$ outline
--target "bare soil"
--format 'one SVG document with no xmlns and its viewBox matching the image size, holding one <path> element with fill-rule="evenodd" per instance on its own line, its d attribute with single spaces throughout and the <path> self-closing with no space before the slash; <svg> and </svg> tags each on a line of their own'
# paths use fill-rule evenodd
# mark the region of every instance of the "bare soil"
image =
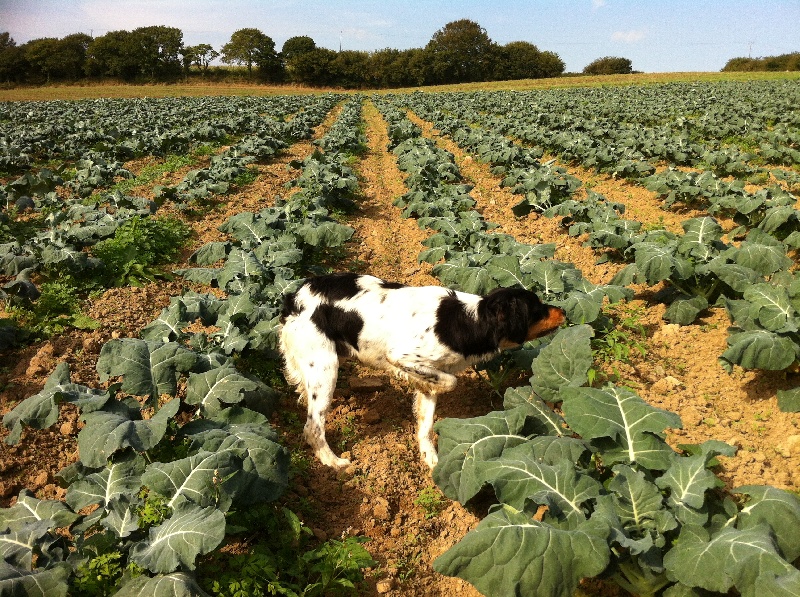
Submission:
<svg viewBox="0 0 800 597">
<path fill-rule="evenodd" d="M 432 561 L 459 540 L 479 522 L 480 508 L 472 512 L 438 494 L 439 502 L 419 498 L 436 486 L 417 452 L 410 392 L 401 383 L 353 363 L 342 367 L 337 398 L 326 429 L 331 446 L 354 461 L 347 471 L 338 473 L 319 464 L 301 440 L 302 406 L 288 393 L 272 422 L 293 454 L 297 470 L 285 499 L 321 540 L 364 534 L 372 540 L 366 545 L 379 565 L 369 572 L 367 595 L 383 594 L 422 597 L 479 595 L 469 584 L 433 572 Z M 737 456 L 722 459 L 720 475 L 729 487 L 764 483 L 796 491 L 800 489 L 800 415 L 779 412 L 775 392 L 798 384 L 796 373 L 735 371 L 729 376 L 716 362 L 724 348 L 728 322 L 724 311 L 712 308 L 696 325 L 681 327 L 663 322 L 664 306 L 651 301 L 653 289 L 640 289 L 632 301 L 615 309 L 634 348 L 626 359 L 605 358 L 599 364 L 610 378 L 634 388 L 648 402 L 680 414 L 684 427 L 668 433 L 673 446 L 716 439 L 738 446 Z M 39 391 L 57 363 L 69 362 L 74 382 L 99 387 L 95 366 L 101 345 L 111 337 L 134 336 L 189 285 L 180 281 L 111 290 L 88 302 L 85 312 L 102 324 L 95 332 L 74 331 L 32 346 L 0 354 L 0 413 L 4 414 L 23 399 Z M 414 285 L 437 284 L 427 264 L 416 263 L 426 234 L 413 220 L 403 220 L 391 201 L 406 190 L 390 151 L 385 123 L 369 101 L 364 108 L 369 149 L 355 164 L 364 189 L 359 211 L 347 220 L 357 230 L 339 267 Z M 419 121 L 427 135 L 454 154 L 465 179 L 475 186 L 472 194 L 485 218 L 500 225 L 497 231 L 511 234 L 523 242 L 556 242 L 556 259 L 574 262 L 592 282 L 607 282 L 621 266 L 613 263 L 595 265 L 596 255 L 578 239 L 569 237 L 557 221 L 535 216 L 515 218 L 509 209 L 518 201 L 490 170 Z M 63 498 L 65 492 L 56 482 L 55 473 L 77 458 L 76 436 L 80 426 L 75 410 L 64 406 L 59 423 L 46 431 L 26 430 L 19 446 L 0 446 L 0 505 L 8 506 L 22 487 L 42 498 Z M 261 164 L 256 181 L 238 193 L 226 197 L 212 212 L 191 222 L 196 234 L 191 251 L 222 236 L 216 227 L 235 212 L 259 210 L 287 191 L 283 185 L 300 172 L 287 170 L 288 160 L 304 158 L 314 150 L 310 142 L 301 142 L 268 163 Z M 664 222 L 670 229 L 691 215 L 664 211 L 651 193 L 638 186 L 571 167 L 570 172 L 613 200 L 626 203 L 630 216 L 644 222 Z M 457 390 L 441 397 L 436 418 L 478 416 L 501 407 L 501 400 L 472 372 L 463 373 Z M 580 588 L 587 595 L 616 595 L 620 590 L 592 580 Z M 316 132 L 321 135 L 332 121 L 333 114 Z"/>
</svg>

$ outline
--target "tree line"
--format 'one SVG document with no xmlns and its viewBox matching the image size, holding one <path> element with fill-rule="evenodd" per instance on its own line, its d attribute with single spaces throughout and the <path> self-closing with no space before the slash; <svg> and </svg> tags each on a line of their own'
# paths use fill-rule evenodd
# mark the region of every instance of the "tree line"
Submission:
<svg viewBox="0 0 800 597">
<path fill-rule="evenodd" d="M 738 57 L 730 59 L 722 69 L 723 72 L 744 72 L 767 71 L 775 72 L 794 71 L 800 71 L 800 52 L 795 52 L 787 54 L 757 58 L 743 57 Z"/>
<path fill-rule="evenodd" d="M 319 47 L 308 35 L 289 38 L 278 52 L 272 38 L 255 28 L 238 29 L 218 52 L 210 44 L 184 45 L 182 31 L 175 27 L 155 26 L 109 32 L 99 37 L 78 33 L 61 38 L 39 38 L 17 46 L 9 32 L 0 33 L 0 82 L 8 84 L 42 84 L 110 79 L 133 83 L 174 82 L 191 77 L 219 78 L 230 75 L 230 70 L 211 66 L 218 57 L 224 64 L 237 65 L 249 80 L 270 83 L 297 83 L 311 86 L 353 88 L 385 88 L 515 79 L 555 77 L 564 74 L 565 65 L 556 53 L 540 50 L 531 42 L 517 41 L 502 45 L 495 43 L 477 22 L 464 19 L 449 23 L 434 33 L 426 47 L 402 50 L 388 48 L 376 51 L 336 51 Z"/>
</svg>

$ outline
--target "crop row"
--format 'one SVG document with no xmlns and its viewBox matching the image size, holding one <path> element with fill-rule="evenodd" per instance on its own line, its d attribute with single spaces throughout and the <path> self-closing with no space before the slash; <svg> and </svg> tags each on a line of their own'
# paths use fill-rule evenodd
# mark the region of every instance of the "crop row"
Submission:
<svg viewBox="0 0 800 597">
<path fill-rule="evenodd" d="M 592 358 L 590 338 L 594 333 L 590 325 L 575 325 L 514 354 L 518 365 L 524 363 L 534 373 L 529 385 L 506 390 L 503 410 L 472 419 L 446 419 L 437 423 L 439 462 L 433 472 L 434 480 L 447 497 L 467 504 L 486 486 L 493 487 L 497 503 L 479 525 L 433 563 L 436 571 L 468 580 L 486 595 L 499 596 L 523 594 L 572 595 L 581 579 L 602 574 L 635 595 L 694 594 L 699 590 L 725 592 L 735 587 L 743 596 L 800 586 L 800 572 L 790 564 L 800 553 L 800 543 L 783 525 L 800 521 L 800 500 L 788 492 L 769 487 L 748 486 L 735 489 L 744 508 L 718 488 L 722 485 L 713 472 L 716 454 L 733 455 L 735 448 L 714 440 L 676 451 L 664 441 L 666 429 L 682 426 L 678 415 L 651 406 L 628 389 L 609 384 L 599 388 L 587 387 Z M 519 244 L 507 235 L 486 234 L 487 224 L 474 211 L 451 155 L 420 135 L 398 107 L 387 100 L 378 105 L 387 120 L 399 167 L 407 173 L 408 194 L 396 201 L 407 216 L 417 215 L 419 225 L 442 231 L 430 237 L 420 258 L 437 263 L 433 270 L 446 284 L 475 291 L 519 282 L 540 292 L 548 302 L 569 306 L 574 289 L 563 282 L 581 280 L 579 273 L 551 261 L 551 273 L 565 272 L 542 280 L 533 263 L 547 256 L 547 248 Z M 440 225 L 441 217 L 419 215 L 414 199 L 417 187 L 452 198 L 447 227 Z M 519 262 L 519 274 L 509 275 L 506 263 Z M 627 294 L 616 287 L 608 297 L 619 299 Z M 492 247 L 501 247 L 510 260 L 501 259 Z M 575 322 L 576 310 L 568 309 L 569 320 Z M 560 298 L 553 287 L 568 291 Z M 456 244 L 466 233 L 468 242 Z"/>
<path fill-rule="evenodd" d="M 274 137 L 308 135 L 303 119 L 295 122 L 292 116 L 312 107 L 320 101 L 320 96 L 276 96 L 271 98 L 255 97 L 233 97 L 110 99 L 83 101 L 19 102 L 5 103 L 0 121 L 0 169 L 4 171 L 27 168 L 49 160 L 74 161 L 85 159 L 110 161 L 125 160 L 148 155 L 186 154 L 197 143 L 222 141 L 226 138 L 265 133 Z M 332 100 L 329 95 L 324 102 Z"/>
<path fill-rule="evenodd" d="M 467 107 L 466 118 L 477 117 L 490 128 L 537 145 L 567 161 L 610 172 L 620 163 L 627 161 L 661 161 L 688 166 L 706 166 L 720 174 L 753 173 L 754 163 L 790 166 L 800 163 L 800 116 L 797 109 L 800 90 L 796 81 L 781 82 L 721 83 L 687 83 L 590 89 L 564 89 L 530 92 L 487 92 L 433 95 L 440 110 L 447 111 L 450 102 Z"/>
<path fill-rule="evenodd" d="M 329 211 L 352 199 L 357 180 L 332 136 L 325 139 L 326 153 L 315 152 L 304 164 L 295 185 L 299 190 L 258 213 L 238 213 L 219 228 L 231 239 L 203 246 L 191 258 L 200 266 L 176 273 L 223 289 L 225 297 L 190 292 L 178 297 L 136 338 L 116 338 L 102 346 L 96 367 L 101 381 L 115 381 L 105 390 L 71 383 L 68 365 L 59 365 L 40 393 L 22 402 L 3 418 L 10 444 L 20 441 L 24 427 L 47 428 L 56 422 L 62 402 L 76 405 L 85 424 L 78 436 L 79 461 L 58 474 L 68 487 L 65 502 L 38 500 L 23 489 L 13 507 L 0 510 L 0 548 L 5 556 L 0 571 L 0 588 L 13 594 L 62 596 L 86 575 L 97 559 L 116 559 L 139 573 L 125 578 L 117 594 L 197 594 L 200 590 L 193 573 L 198 557 L 215 549 L 227 534 L 226 515 L 281 496 L 287 484 L 288 454 L 267 421 L 278 394 L 257 378 L 237 370 L 236 358 L 257 352 L 263 358 L 277 359 L 275 329 L 283 292 L 308 271 L 315 271 L 330 250 L 351 237 L 353 229 L 333 221 Z M 340 117 L 350 123 L 360 121 L 360 99 L 344 106 Z M 317 125 L 328 110 L 321 108 L 304 126 Z M 184 329 L 194 321 L 207 331 L 190 333 Z M 69 527 L 70 539 L 59 538 L 56 529 Z M 90 506 L 97 506 L 88 516 L 77 512 Z M 185 392 L 178 390 L 185 379 Z"/>
</svg>

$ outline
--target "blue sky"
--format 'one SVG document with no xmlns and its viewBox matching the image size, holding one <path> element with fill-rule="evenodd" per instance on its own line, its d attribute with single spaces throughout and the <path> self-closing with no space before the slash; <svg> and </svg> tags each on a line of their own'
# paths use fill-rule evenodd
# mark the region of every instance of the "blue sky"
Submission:
<svg viewBox="0 0 800 597">
<path fill-rule="evenodd" d="M 182 29 L 186 46 L 206 42 L 219 49 L 238 28 L 255 27 L 271 37 L 279 50 L 286 38 L 308 34 L 320 47 L 362 50 L 423 47 L 434 33 L 449 22 L 463 18 L 474 20 L 485 28 L 490 38 L 500 44 L 522 40 L 559 54 L 569 72 L 580 72 L 590 61 L 603 56 L 619 56 L 631 59 L 634 69 L 646 72 L 695 71 L 719 71 L 728 59 L 737 56 L 765 56 L 800 51 L 800 0 L 693 0 L 662 1 L 648 0 L 511 0 L 492 2 L 485 0 L 357 0 L 333 2 L 311 0 L 0 0 L 0 31 L 8 31 L 18 44 L 40 37 L 60 37 L 81 31 L 96 36 L 117 29 L 131 30 L 141 26 L 166 25 Z"/>
</svg>

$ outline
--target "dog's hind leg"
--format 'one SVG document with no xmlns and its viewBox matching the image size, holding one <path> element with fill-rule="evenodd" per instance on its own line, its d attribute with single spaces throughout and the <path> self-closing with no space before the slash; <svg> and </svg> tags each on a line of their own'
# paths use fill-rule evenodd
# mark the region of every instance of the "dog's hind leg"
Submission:
<svg viewBox="0 0 800 597">
<path fill-rule="evenodd" d="M 420 363 L 418 359 L 405 357 L 391 363 L 391 368 L 397 377 L 404 379 L 417 386 L 418 389 L 415 396 L 414 409 L 417 421 L 417 437 L 422 460 L 432 469 L 439 461 L 433 441 L 433 427 L 436 404 L 438 394 L 453 390 L 457 383 L 457 379 L 454 375 L 436 369 L 426 364 Z"/>
<path fill-rule="evenodd" d="M 433 427 L 437 396 L 435 392 L 425 393 L 417 390 L 414 403 L 414 410 L 417 421 L 417 437 L 421 458 L 431 469 L 435 467 L 438 461 L 438 457 L 433 442 Z"/>
</svg>

